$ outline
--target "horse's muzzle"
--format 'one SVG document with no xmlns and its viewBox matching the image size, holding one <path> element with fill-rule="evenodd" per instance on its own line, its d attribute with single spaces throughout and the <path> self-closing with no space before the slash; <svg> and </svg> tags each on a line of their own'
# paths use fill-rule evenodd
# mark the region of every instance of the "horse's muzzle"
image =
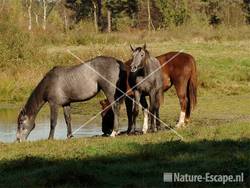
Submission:
<svg viewBox="0 0 250 188">
<path fill-rule="evenodd" d="M 20 138 L 16 138 L 15 144 L 16 143 L 20 143 L 21 141 L 21 139 Z"/>
</svg>

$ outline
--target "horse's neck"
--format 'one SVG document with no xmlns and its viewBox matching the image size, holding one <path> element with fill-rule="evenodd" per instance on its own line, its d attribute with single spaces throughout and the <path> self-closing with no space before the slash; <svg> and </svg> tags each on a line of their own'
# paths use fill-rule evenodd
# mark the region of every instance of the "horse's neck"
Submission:
<svg viewBox="0 0 250 188">
<path fill-rule="evenodd" d="M 146 61 L 144 68 L 144 75 L 145 77 L 152 73 L 154 70 L 152 68 L 152 63 L 153 63 L 151 58 L 152 57 L 148 56 L 145 61 Z"/>
<path fill-rule="evenodd" d="M 42 96 L 41 93 L 36 93 L 38 92 L 34 91 L 29 98 L 24 108 L 24 111 L 26 115 L 30 118 L 34 118 L 34 120 L 37 114 L 40 110 L 43 105 L 44 105 L 45 101 L 44 101 Z"/>
</svg>

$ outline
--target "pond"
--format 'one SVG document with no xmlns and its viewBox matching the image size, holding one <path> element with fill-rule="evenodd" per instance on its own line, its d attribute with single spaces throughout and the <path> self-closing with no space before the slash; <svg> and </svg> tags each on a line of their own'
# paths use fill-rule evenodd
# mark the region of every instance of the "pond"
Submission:
<svg viewBox="0 0 250 188">
<path fill-rule="evenodd" d="M 15 141 L 16 137 L 17 121 L 17 117 L 21 107 L 15 105 L 5 104 L 0 104 L 0 142 L 11 142 Z M 49 134 L 50 126 L 50 120 L 49 109 L 45 106 L 39 113 L 36 119 L 36 126 L 27 139 L 32 141 L 36 140 L 47 139 Z M 78 131 L 73 137 L 90 137 L 98 135 L 102 135 L 101 126 L 101 119 L 100 114 L 96 119 L 92 121 Z M 54 139 L 66 139 L 67 130 L 65 121 L 63 116 L 62 109 L 59 112 L 58 122 L 55 130 L 55 134 Z M 92 115 L 84 115 L 72 114 L 72 131 L 76 130 L 92 117 Z M 122 120 L 121 126 L 125 131 L 126 122 Z M 96 115 L 97 114 L 100 109 L 96 111 Z"/>
</svg>

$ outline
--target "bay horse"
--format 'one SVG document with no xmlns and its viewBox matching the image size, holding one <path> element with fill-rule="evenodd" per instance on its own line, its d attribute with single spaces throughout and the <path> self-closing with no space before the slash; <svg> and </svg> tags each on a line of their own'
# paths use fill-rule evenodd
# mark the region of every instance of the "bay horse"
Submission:
<svg viewBox="0 0 250 188">
<path fill-rule="evenodd" d="M 156 125 L 156 121 L 158 121 L 159 117 L 159 113 L 160 103 L 162 96 L 162 92 L 163 80 L 160 68 L 160 63 L 155 57 L 151 57 L 149 52 L 146 48 L 146 44 L 142 47 L 138 47 L 133 49 L 131 45 L 132 55 L 132 62 L 130 66 L 130 71 L 128 79 L 129 85 L 133 90 L 135 100 L 133 106 L 132 120 L 133 126 L 134 131 L 136 132 L 136 119 L 138 115 L 139 111 L 139 104 L 141 100 L 143 108 L 144 114 L 149 110 L 150 114 L 150 128 L 153 132 L 157 131 Z M 144 122 L 142 131 L 145 135 L 148 129 L 148 123 Z M 147 96 L 149 96 L 150 105 L 149 109 L 145 98 Z"/>
<path fill-rule="evenodd" d="M 197 75 L 196 64 L 195 60 L 192 55 L 186 53 L 180 52 L 169 52 L 167 53 L 156 57 L 159 61 L 161 65 L 161 69 L 163 77 L 163 90 L 164 92 L 170 89 L 174 85 L 177 95 L 179 99 L 181 110 L 178 123 L 177 123 L 176 127 L 179 128 L 184 126 L 188 123 L 190 118 L 191 112 L 194 108 L 197 102 Z M 125 101 L 128 119 L 128 126 L 127 133 L 131 133 L 133 125 L 132 109 L 133 105 L 133 101 L 126 96 Z M 129 74 L 132 62 L 132 58 L 125 63 L 127 71 L 127 74 Z M 128 80 L 127 83 L 127 93 L 130 97 L 134 98 L 134 92 L 131 91 Z M 144 125 L 148 118 L 148 114 L 144 112 Z"/>
<path fill-rule="evenodd" d="M 71 110 L 70 104 L 74 102 L 86 101 L 92 98 L 101 90 L 103 91 L 107 98 L 109 103 L 113 102 L 112 109 L 114 113 L 114 128 L 112 133 L 118 129 L 119 104 L 123 100 L 119 100 L 113 104 L 117 99 L 122 99 L 122 91 L 126 92 L 126 69 L 123 63 L 116 59 L 111 57 L 99 56 L 84 63 L 72 66 L 64 67 L 55 67 L 47 73 L 34 90 L 28 99 L 25 106 L 18 115 L 17 126 L 17 132 L 16 137 L 19 142 L 27 139 L 30 133 L 35 128 L 35 120 L 38 113 L 44 104 L 48 101 L 51 115 L 50 118 L 50 128 L 49 139 L 53 139 L 56 125 L 57 124 L 58 108 L 63 106 L 65 120 L 67 125 L 67 136 L 68 138 L 72 137 L 71 123 L 70 108 Z M 111 85 L 114 84 L 117 88 Z"/>
</svg>

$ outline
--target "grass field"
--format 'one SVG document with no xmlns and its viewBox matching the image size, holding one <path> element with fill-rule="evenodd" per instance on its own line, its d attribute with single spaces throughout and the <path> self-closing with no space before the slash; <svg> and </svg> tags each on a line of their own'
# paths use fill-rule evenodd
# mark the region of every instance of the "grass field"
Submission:
<svg viewBox="0 0 250 188">
<path fill-rule="evenodd" d="M 10 144 L 0 143 L 0 187 L 91 187 L 99 186 L 108 187 L 159 187 L 174 186 L 199 187 L 201 184 L 163 184 L 163 172 L 175 172 L 197 174 L 209 172 L 213 174 L 239 174 L 244 171 L 244 184 L 227 184 L 226 187 L 250 187 L 250 116 L 249 112 L 250 96 L 250 41 L 205 40 L 198 38 L 192 38 L 192 40 L 166 40 L 162 41 L 156 37 L 146 42 L 149 49 L 156 56 L 169 51 L 183 50 L 193 55 L 197 61 L 199 82 L 198 105 L 192 116 L 192 122 L 188 127 L 177 131 L 185 139 L 181 140 L 171 131 L 166 131 L 140 136 L 121 136 L 114 139 L 108 138 L 84 138 L 61 141 L 41 141 L 18 144 Z M 98 55 L 106 55 L 113 56 L 125 61 L 130 58 L 129 43 L 132 39 L 138 44 L 145 41 L 137 35 L 114 41 L 112 34 L 104 37 L 99 35 L 100 40 L 84 45 L 74 46 L 67 46 L 67 44 L 40 46 L 35 54 L 20 63 L 14 64 L 0 64 L 0 103 L 19 103 L 24 104 L 31 91 L 47 71 L 55 65 L 70 65 L 79 63 L 65 51 L 68 49 L 80 56 L 84 61 Z M 166 94 L 164 104 L 161 109 L 161 119 L 170 126 L 174 126 L 179 114 L 179 108 L 174 89 L 172 89 Z M 95 114 L 98 98 L 88 101 L 84 106 L 80 104 L 73 106 L 73 113 L 78 114 L 84 113 Z M 125 119 L 124 108 L 122 114 Z M 214 184 L 219 187 L 223 184 Z M 83 107 L 88 110 L 82 111 Z M 202 184 L 208 186 L 212 184 Z"/>
<path fill-rule="evenodd" d="M 19 144 L 0 144 L 0 187 L 28 187 L 32 186 L 43 187 L 93 187 L 97 186 L 108 187 L 159 187 L 174 186 L 197 187 L 202 185 L 211 186 L 211 184 L 187 184 L 189 183 L 169 184 L 163 183 L 163 172 L 176 172 L 194 174 L 204 174 L 209 171 L 212 174 L 237 174 L 244 173 L 244 183 L 237 184 L 233 183 L 226 184 L 226 187 L 248 187 L 250 184 L 249 174 L 250 164 L 250 122 L 249 108 L 250 100 L 248 95 L 228 96 L 223 97 L 214 95 L 213 97 L 208 96 L 199 98 L 199 104 L 193 115 L 192 123 L 186 128 L 176 131 L 185 138 L 182 140 L 171 131 L 164 131 L 154 134 L 149 134 L 141 136 L 121 136 L 114 139 L 110 138 L 83 138 L 61 141 L 44 141 L 30 142 Z M 168 125 L 173 126 L 178 116 L 178 103 L 175 97 L 170 95 L 165 97 L 165 103 L 161 111 L 161 117 L 163 121 L 168 123 Z M 212 185 L 219 186 L 224 186 L 218 183 Z"/>
<path fill-rule="evenodd" d="M 148 47 L 152 54 L 156 56 L 171 51 L 177 51 L 182 50 L 193 55 L 196 59 L 199 73 L 199 95 L 217 94 L 228 95 L 237 95 L 243 93 L 249 93 L 250 89 L 249 85 L 250 77 L 250 59 L 249 55 L 250 47 L 250 41 L 205 41 L 196 39 L 192 39 L 192 41 L 166 41 L 160 42 L 160 39 L 153 41 L 147 41 Z M 1 65 L 0 80 L 1 78 L 0 89 L 0 102 L 17 102 L 24 101 L 38 82 L 48 70 L 57 65 L 69 65 L 81 63 L 65 51 L 69 49 L 74 53 L 80 56 L 84 61 L 99 55 L 106 55 L 115 57 L 124 61 L 128 60 L 131 55 L 129 44 L 124 38 L 122 42 L 112 43 L 106 42 L 113 36 L 106 35 L 107 41 L 102 41 L 99 43 L 91 43 L 87 45 L 71 46 L 63 45 L 55 46 L 51 45 L 40 46 L 34 53 L 31 57 L 27 54 L 27 59 L 25 59 L 20 62 L 16 58 L 11 62 Z M 132 44 L 136 45 L 140 41 L 139 39 Z M 103 40 L 106 38 L 103 35 Z"/>
</svg>

